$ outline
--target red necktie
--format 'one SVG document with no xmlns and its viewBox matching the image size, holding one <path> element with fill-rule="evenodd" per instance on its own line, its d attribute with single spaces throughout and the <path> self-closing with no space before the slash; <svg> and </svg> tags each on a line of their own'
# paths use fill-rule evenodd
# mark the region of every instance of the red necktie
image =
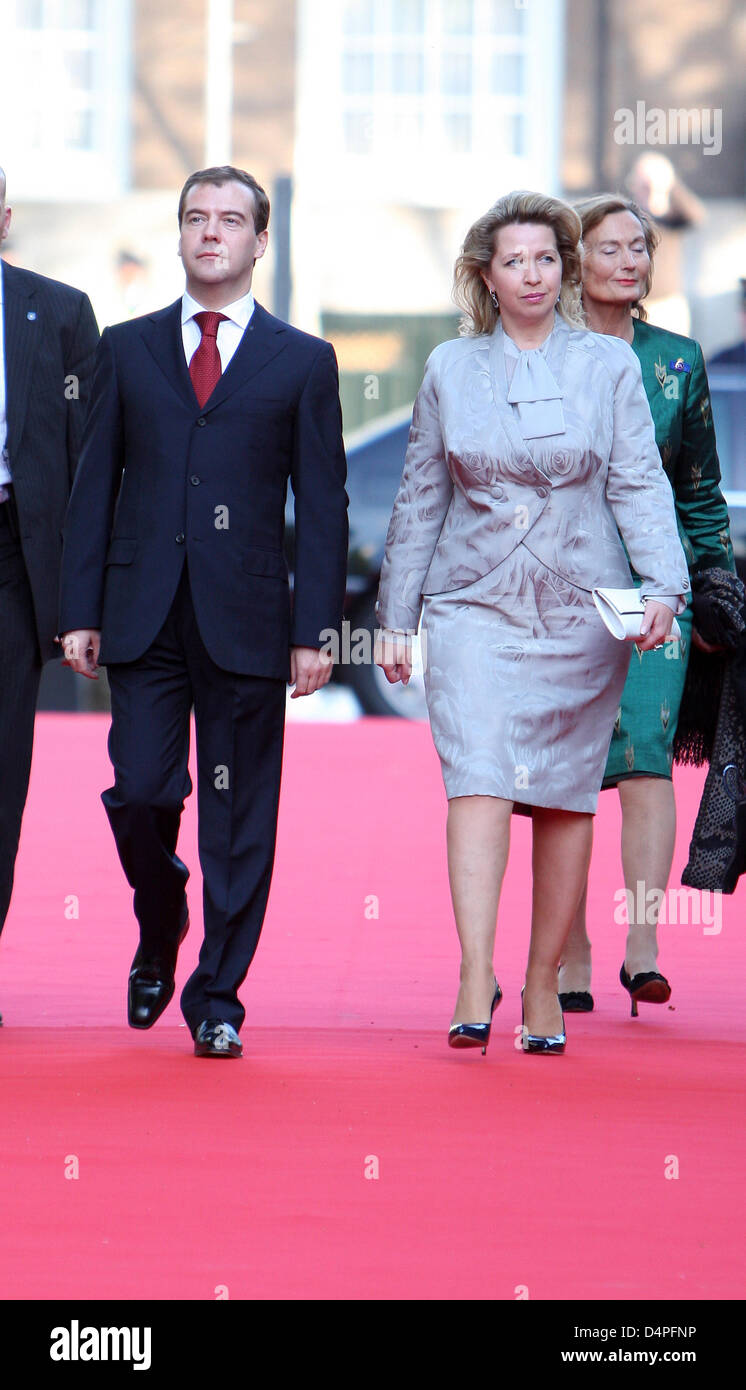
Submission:
<svg viewBox="0 0 746 1390">
<path fill-rule="evenodd" d="M 189 373 L 200 407 L 204 405 L 211 395 L 222 374 L 221 360 L 217 345 L 218 324 L 228 317 L 218 312 L 202 311 L 193 316 L 201 331 L 201 341 L 189 364 Z"/>
</svg>

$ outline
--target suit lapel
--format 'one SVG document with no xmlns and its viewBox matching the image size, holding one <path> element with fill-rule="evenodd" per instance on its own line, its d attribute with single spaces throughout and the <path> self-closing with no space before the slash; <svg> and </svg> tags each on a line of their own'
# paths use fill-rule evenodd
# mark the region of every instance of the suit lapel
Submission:
<svg viewBox="0 0 746 1390">
<path fill-rule="evenodd" d="M 44 332 L 45 326 L 32 282 L 27 281 L 22 271 L 3 263 L 2 271 L 3 282 L 4 346 L 6 384 L 7 445 L 11 469 L 16 475 L 21 466 L 20 445 L 30 393 L 30 380 L 40 334 Z M 60 381 L 60 390 L 65 389 Z"/>
<path fill-rule="evenodd" d="M 269 314 L 259 304 L 255 304 L 254 311 L 240 342 L 226 370 L 203 408 L 204 414 L 214 409 L 267 365 L 285 346 L 286 325 Z M 172 387 L 192 411 L 199 408 L 190 377 L 184 351 L 181 327 L 181 298 L 172 305 L 146 319 L 142 330 L 143 338 L 156 363 Z"/>
<path fill-rule="evenodd" d="M 182 302 L 181 298 L 169 307 L 147 317 L 142 325 L 142 337 L 164 377 L 190 410 L 197 409 L 197 402 L 189 375 L 184 351 L 181 324 Z"/>
<path fill-rule="evenodd" d="M 261 305 L 255 303 L 252 317 L 230 362 L 204 407 L 205 413 L 217 407 L 236 390 L 242 387 L 282 351 L 287 341 L 287 326 L 264 310 Z"/>
</svg>

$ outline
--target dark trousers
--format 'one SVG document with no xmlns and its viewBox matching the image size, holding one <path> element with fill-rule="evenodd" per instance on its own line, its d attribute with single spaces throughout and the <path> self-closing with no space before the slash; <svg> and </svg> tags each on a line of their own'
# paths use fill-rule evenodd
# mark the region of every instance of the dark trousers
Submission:
<svg viewBox="0 0 746 1390">
<path fill-rule="evenodd" d="M 154 643 L 137 662 L 108 666 L 113 710 L 109 747 L 116 783 L 102 795 L 125 873 L 133 891 L 143 956 L 172 959 L 183 921 L 188 870 L 176 853 L 181 812 L 192 787 L 188 769 L 190 711 L 194 707 L 198 778 L 198 842 L 203 881 L 204 937 L 197 967 L 182 992 L 181 1008 L 192 1033 L 203 1019 L 218 1018 L 240 1029 L 245 1013 L 237 995 L 257 947 L 268 898 L 274 858 L 284 732 L 285 683 L 280 680 L 234 674 L 216 666 L 205 649 L 195 620 L 186 564 L 172 610 Z"/>
<path fill-rule="evenodd" d="M 27 795 L 32 755 L 35 711 L 42 666 L 39 649 L 31 592 L 19 541 L 15 503 L 12 499 L 0 505 L 0 622 L 2 626 L 2 651 L 0 655 L 0 931 L 4 925 L 10 902 L 23 812 Z"/>
</svg>

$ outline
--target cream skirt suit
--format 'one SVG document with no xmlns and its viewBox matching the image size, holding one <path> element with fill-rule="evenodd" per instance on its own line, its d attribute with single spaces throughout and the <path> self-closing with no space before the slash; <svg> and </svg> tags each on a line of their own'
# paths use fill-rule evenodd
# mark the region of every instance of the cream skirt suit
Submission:
<svg viewBox="0 0 746 1390">
<path fill-rule="evenodd" d="M 623 340 L 571 328 L 556 314 L 553 331 L 541 348 L 522 353 L 498 325 L 492 334 L 444 342 L 431 354 L 415 405 L 403 474 L 388 532 L 377 609 L 380 627 L 414 632 L 422 615 L 426 690 L 431 726 L 448 797 L 481 794 L 510 799 L 522 810 L 536 806 L 591 813 L 595 809 L 632 645 L 611 638 L 597 613 L 590 594 L 594 586 L 628 587 L 632 581 L 620 536 L 642 581 L 642 595 L 664 599 L 677 613 L 689 599 L 689 576 L 676 525 L 672 492 L 661 463 L 637 357 Z"/>
</svg>

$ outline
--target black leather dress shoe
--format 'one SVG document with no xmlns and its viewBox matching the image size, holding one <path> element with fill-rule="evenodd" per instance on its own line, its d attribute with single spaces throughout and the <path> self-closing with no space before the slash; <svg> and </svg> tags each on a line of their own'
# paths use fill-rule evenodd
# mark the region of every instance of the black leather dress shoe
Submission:
<svg viewBox="0 0 746 1390">
<path fill-rule="evenodd" d="M 140 945 L 133 960 L 128 983 L 128 1021 L 131 1028 L 148 1029 L 154 1024 L 164 1011 L 173 996 L 175 985 L 175 970 L 178 948 L 189 930 L 189 918 L 188 911 L 175 950 L 167 956 L 146 957 Z"/>
<path fill-rule="evenodd" d="M 128 1023 L 132 1028 L 147 1029 L 154 1024 L 164 1011 L 173 996 L 175 985 L 174 975 L 169 973 L 163 961 L 142 959 L 138 962 L 137 954 L 128 981 Z"/>
<path fill-rule="evenodd" d="M 195 1055 L 201 1057 L 240 1057 L 242 1053 L 242 1045 L 237 1032 L 229 1023 L 216 1019 L 210 1019 L 202 1022 L 198 1027 L 194 1035 L 195 1047 Z"/>
</svg>

